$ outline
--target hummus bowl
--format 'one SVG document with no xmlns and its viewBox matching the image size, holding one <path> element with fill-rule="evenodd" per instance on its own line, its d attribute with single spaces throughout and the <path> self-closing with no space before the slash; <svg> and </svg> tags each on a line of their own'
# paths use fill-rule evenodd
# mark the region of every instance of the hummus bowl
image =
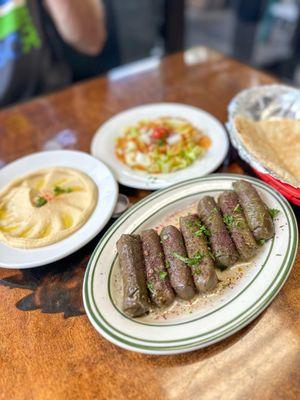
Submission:
<svg viewBox="0 0 300 400">
<path fill-rule="evenodd" d="M 25 268 L 41 266 L 58 260 L 74 252 L 83 246 L 100 232 L 112 215 L 117 200 L 118 192 L 117 184 L 110 170 L 101 162 L 87 154 L 76 151 L 61 150 L 37 153 L 20 159 L 8 165 L 0 170 L 0 266 L 7 268 Z"/>
</svg>

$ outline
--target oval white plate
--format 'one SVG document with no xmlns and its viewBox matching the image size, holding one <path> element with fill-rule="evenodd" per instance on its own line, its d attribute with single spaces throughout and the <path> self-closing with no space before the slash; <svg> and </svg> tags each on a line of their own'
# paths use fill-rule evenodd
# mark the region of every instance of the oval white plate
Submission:
<svg viewBox="0 0 300 400">
<path fill-rule="evenodd" d="M 117 180 L 122 184 L 130 187 L 149 190 L 159 189 L 190 178 L 204 176 L 212 172 L 223 162 L 228 150 L 228 141 L 227 134 L 222 124 L 212 115 L 200 109 L 188 105 L 173 103 L 159 103 L 155 104 L 149 104 L 133 108 L 118 114 L 110 119 L 98 129 L 93 139 L 91 146 L 91 153 L 109 166 L 114 173 Z M 149 174 L 144 172 L 131 169 L 117 159 L 114 152 L 115 140 L 123 131 L 127 127 L 144 118 L 153 119 L 161 116 L 171 116 L 184 118 L 203 131 L 206 135 L 210 137 L 212 144 L 205 156 L 197 161 L 189 167 L 169 174 Z"/>
<path fill-rule="evenodd" d="M 41 266 L 58 260 L 74 252 L 82 247 L 100 232 L 112 215 L 117 200 L 118 192 L 118 186 L 111 172 L 103 163 L 87 154 L 79 151 L 59 150 L 36 153 L 13 162 L 0 170 L 0 191 L 13 180 L 17 178 L 43 168 L 56 166 L 76 168 L 90 176 L 98 187 L 98 202 L 92 214 L 86 223 L 77 231 L 65 239 L 51 245 L 34 249 L 22 249 L 10 247 L 0 243 L 0 267 L 20 269 Z"/>
<path fill-rule="evenodd" d="M 192 179 L 154 193 L 138 203 L 125 213 L 105 234 L 97 246 L 90 260 L 85 276 L 83 288 L 83 296 L 85 308 L 90 321 L 99 333 L 118 346 L 139 352 L 154 354 L 170 354 L 190 351 L 210 345 L 227 337 L 245 326 L 264 310 L 277 294 L 287 278 L 294 262 L 297 250 L 298 234 L 295 216 L 288 202 L 273 189 L 257 179 L 233 174 L 214 174 L 207 177 Z M 133 319 L 126 316 L 118 306 L 114 292 L 114 279 L 119 268 L 116 247 L 116 242 L 121 234 L 139 232 L 144 229 L 158 225 L 162 218 L 193 203 L 206 194 L 217 196 L 223 190 L 230 189 L 233 181 L 243 178 L 253 183 L 268 206 L 281 210 L 275 220 L 275 237 L 263 246 L 260 253 L 250 264 L 242 278 L 230 290 L 226 290 L 222 296 L 215 295 L 214 300 L 202 309 L 193 312 L 175 316 L 171 319 L 156 321 L 149 316 Z"/>
</svg>

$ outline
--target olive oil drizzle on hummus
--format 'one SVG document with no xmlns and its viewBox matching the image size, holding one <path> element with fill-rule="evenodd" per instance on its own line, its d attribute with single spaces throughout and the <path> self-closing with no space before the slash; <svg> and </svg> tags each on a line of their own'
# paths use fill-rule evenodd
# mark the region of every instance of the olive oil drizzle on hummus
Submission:
<svg viewBox="0 0 300 400">
<path fill-rule="evenodd" d="M 85 174 L 75 169 L 58 167 L 47 168 L 15 180 L 0 193 L 0 241 L 13 247 L 32 248 L 45 246 L 62 240 L 77 230 L 88 220 L 96 205 L 98 197 L 98 190 L 94 182 Z"/>
</svg>

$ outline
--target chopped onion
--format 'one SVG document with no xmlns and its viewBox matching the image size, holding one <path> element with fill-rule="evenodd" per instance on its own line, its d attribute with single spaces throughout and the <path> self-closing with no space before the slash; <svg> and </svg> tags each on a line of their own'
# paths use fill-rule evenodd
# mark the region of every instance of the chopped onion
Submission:
<svg viewBox="0 0 300 400">
<path fill-rule="evenodd" d="M 136 144 L 132 141 L 128 141 L 126 144 L 126 149 L 127 151 L 131 151 L 136 150 Z"/>
<path fill-rule="evenodd" d="M 125 156 L 125 160 L 126 164 L 130 166 L 134 166 L 136 164 L 135 159 L 135 154 L 131 152 L 132 153 L 126 153 Z"/>
<path fill-rule="evenodd" d="M 148 132 L 146 132 L 140 135 L 140 140 L 144 143 L 149 145 L 151 142 L 151 138 L 149 133 L 149 129 Z"/>
<path fill-rule="evenodd" d="M 148 156 L 140 152 L 138 152 L 136 153 L 136 157 L 135 159 L 137 164 L 139 164 L 144 166 L 148 166 L 150 164 L 150 160 Z"/>
<path fill-rule="evenodd" d="M 181 139 L 181 135 L 178 133 L 174 133 L 169 136 L 168 136 L 167 140 L 166 140 L 169 145 L 172 145 L 180 141 Z"/>
</svg>

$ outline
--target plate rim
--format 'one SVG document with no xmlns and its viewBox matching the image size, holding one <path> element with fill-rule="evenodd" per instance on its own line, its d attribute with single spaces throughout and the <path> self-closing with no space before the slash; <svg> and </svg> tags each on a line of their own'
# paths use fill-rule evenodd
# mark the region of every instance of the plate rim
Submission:
<svg viewBox="0 0 300 400">
<path fill-rule="evenodd" d="M 83 287 L 83 294 L 84 306 L 90 321 L 96 330 L 107 339 L 117 345 L 126 349 L 149 354 L 173 354 L 191 351 L 204 347 L 224 339 L 241 329 L 253 320 L 267 307 L 276 296 L 284 284 L 289 275 L 294 263 L 297 253 L 298 236 L 297 223 L 293 210 L 285 198 L 271 187 L 258 179 L 245 175 L 225 173 L 218 173 L 202 177 L 194 178 L 176 184 L 156 192 L 137 203 L 118 220 L 110 228 L 100 240 L 90 258 L 84 278 Z M 236 325 L 231 326 L 234 320 L 226 323 L 224 331 L 219 332 L 220 327 L 214 329 L 217 333 L 213 337 L 195 341 L 194 342 L 175 346 L 162 345 L 164 346 L 155 346 L 145 345 L 146 340 L 140 339 L 145 344 L 133 343 L 123 338 L 118 337 L 100 322 L 100 326 L 90 304 L 91 289 L 89 289 L 89 279 L 90 271 L 95 271 L 97 264 L 95 260 L 98 254 L 98 250 L 101 244 L 111 232 L 115 231 L 123 222 L 128 214 L 133 215 L 137 208 L 153 198 L 184 184 L 191 183 L 193 181 L 217 180 L 224 178 L 243 178 L 258 184 L 263 187 L 266 186 L 275 198 L 280 198 L 283 207 L 287 213 L 287 219 L 291 226 L 291 233 L 294 238 L 290 245 L 283 261 L 282 266 L 268 288 L 265 289 L 260 298 L 256 300 L 254 304 L 250 305 L 249 309 L 243 311 L 235 320 L 238 319 Z M 195 338 L 185 338 L 174 340 L 178 342 L 185 340 L 191 340 Z M 158 341 L 160 344 L 164 341 Z M 139 340 L 137 337 L 133 339 Z"/>
<path fill-rule="evenodd" d="M 177 102 L 159 102 L 155 103 L 147 103 L 129 108 L 118 113 L 112 116 L 99 126 L 95 132 L 91 141 L 90 152 L 94 157 L 106 164 L 106 161 L 99 158 L 96 153 L 96 143 L 101 135 L 101 130 L 105 128 L 111 121 L 118 117 L 121 117 L 127 113 L 134 111 L 137 111 L 146 107 L 153 107 L 151 106 L 159 107 L 163 106 L 178 107 L 183 107 L 191 109 L 193 111 L 203 113 L 221 128 L 224 134 L 224 154 L 217 163 L 216 163 L 205 172 L 205 175 L 198 175 L 198 177 L 203 177 L 209 175 L 220 166 L 227 156 L 229 149 L 229 139 L 227 130 L 225 124 L 220 121 L 216 116 L 201 108 L 190 104 Z M 145 190 L 160 190 L 170 186 L 168 183 L 163 184 L 157 184 L 155 179 L 153 180 L 145 177 L 143 180 L 133 182 L 135 178 L 126 179 L 128 178 L 119 175 L 119 170 L 109 165 L 117 181 L 123 185 L 131 188 Z M 172 185 L 187 180 L 184 178 L 173 183 Z M 153 175 L 149 174 L 149 178 Z M 178 171 L 184 171 L 184 169 Z"/>
<path fill-rule="evenodd" d="M 106 169 L 114 190 L 114 198 L 112 197 L 111 209 L 104 219 L 102 224 L 93 232 L 93 235 L 87 235 L 85 239 L 79 242 L 67 251 L 62 252 L 58 254 L 53 253 L 53 257 L 45 257 L 44 261 L 35 262 L 19 265 L 16 263 L 6 263 L 0 260 L 0 268 L 11 269 L 23 269 L 36 268 L 51 264 L 64 258 L 74 253 L 83 247 L 95 237 L 104 227 L 112 216 L 118 197 L 119 188 L 115 178 L 109 167 L 102 161 L 88 153 L 79 150 L 63 149 L 54 150 L 40 151 L 29 154 L 12 161 L 0 169 L 0 174 L 2 174 L 4 170 L 20 162 L 25 162 L 33 157 L 38 156 L 54 155 L 58 153 L 63 154 L 67 153 L 71 155 L 88 157 Z M 1 245 L 20 251 L 32 251 L 36 252 L 40 249 L 44 249 L 50 246 L 63 242 L 68 237 L 49 245 L 31 249 L 15 248 L 11 246 L 8 246 L 3 243 Z M 41 167 L 37 167 L 31 171 L 25 171 L 23 175 L 29 174 L 42 168 L 47 168 L 47 166 L 43 166 Z M 95 208 L 88 219 L 93 218 L 94 211 L 100 202 L 100 195 L 98 198 Z M 86 223 L 70 235 L 70 237 L 74 235 L 86 225 Z M 87 173 L 79 167 L 72 166 L 69 168 L 76 168 L 83 173 Z"/>
</svg>

